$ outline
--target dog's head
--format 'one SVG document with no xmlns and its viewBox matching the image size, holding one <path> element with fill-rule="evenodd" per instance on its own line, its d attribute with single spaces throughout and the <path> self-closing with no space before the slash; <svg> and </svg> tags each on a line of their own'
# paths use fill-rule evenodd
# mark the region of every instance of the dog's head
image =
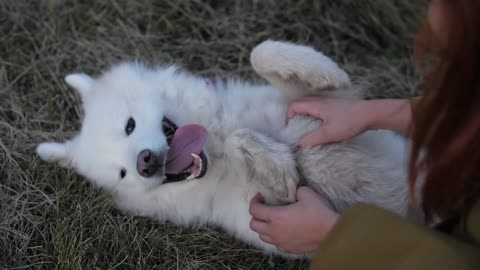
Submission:
<svg viewBox="0 0 480 270">
<path fill-rule="evenodd" d="M 37 148 L 37 152 L 42 159 L 52 162 L 56 162 L 65 167 L 71 167 L 104 188 L 113 189 L 120 183 L 124 186 L 138 186 L 148 188 L 165 182 L 202 177 L 206 170 L 206 157 L 203 150 L 207 137 L 206 129 L 198 125 L 189 125 L 178 127 L 171 119 L 171 113 L 178 111 L 177 104 L 168 104 L 162 97 L 159 82 L 166 82 L 175 72 L 174 68 L 161 69 L 154 72 L 136 64 L 123 64 L 112 69 L 98 78 L 93 78 L 85 74 L 71 74 L 66 77 L 66 83 L 78 91 L 83 101 L 84 117 L 80 133 L 70 140 L 62 143 L 42 143 Z"/>
</svg>

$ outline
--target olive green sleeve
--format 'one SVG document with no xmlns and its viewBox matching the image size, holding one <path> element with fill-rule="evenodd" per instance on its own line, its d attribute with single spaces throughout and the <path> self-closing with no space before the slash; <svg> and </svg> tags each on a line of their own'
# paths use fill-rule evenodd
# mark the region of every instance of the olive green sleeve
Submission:
<svg viewBox="0 0 480 270">
<path fill-rule="evenodd" d="M 311 270 L 322 269 L 334 270 L 343 269 L 367 269 L 371 270 L 380 269 L 410 270 L 415 269 L 453 269 L 457 270 L 468 269 L 480 269 L 480 251 L 478 247 L 465 243 L 424 227 L 410 223 L 395 215 L 385 210 L 371 206 L 361 204 L 352 207 L 347 210 L 324 241 L 313 259 L 310 268 Z"/>
</svg>

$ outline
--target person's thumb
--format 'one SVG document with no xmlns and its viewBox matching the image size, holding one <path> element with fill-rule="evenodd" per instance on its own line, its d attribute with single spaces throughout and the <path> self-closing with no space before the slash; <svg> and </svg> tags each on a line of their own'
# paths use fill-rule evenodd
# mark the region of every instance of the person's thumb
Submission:
<svg viewBox="0 0 480 270">
<path fill-rule="evenodd" d="M 302 186 L 297 189 L 296 198 L 297 196 L 297 202 L 303 202 L 307 204 L 311 204 L 312 201 L 316 201 L 320 200 L 325 204 L 323 205 L 328 206 L 331 208 L 332 206 L 326 199 L 319 194 L 313 189 L 307 186 Z"/>
<path fill-rule="evenodd" d="M 299 144 L 300 148 L 304 148 L 313 147 L 318 145 L 330 143 L 335 142 L 335 139 L 334 139 L 329 131 L 327 123 L 321 126 L 321 127 L 314 131 L 303 136 L 300 140 Z"/>
<path fill-rule="evenodd" d="M 308 200 L 312 198 L 317 198 L 318 195 L 316 193 L 312 188 L 306 186 L 302 186 L 297 189 L 297 191 L 296 196 L 298 201 Z"/>
<path fill-rule="evenodd" d="M 286 118 L 287 118 L 287 122 L 295 116 L 295 115 L 300 114 L 306 114 L 307 112 L 307 106 L 304 105 L 306 105 L 305 102 L 299 101 L 295 101 L 288 106 Z"/>
</svg>

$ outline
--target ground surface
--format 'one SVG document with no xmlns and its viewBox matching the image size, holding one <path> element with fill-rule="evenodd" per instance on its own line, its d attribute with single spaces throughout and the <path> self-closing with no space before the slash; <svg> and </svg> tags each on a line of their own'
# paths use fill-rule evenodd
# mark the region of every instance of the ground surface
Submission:
<svg viewBox="0 0 480 270">
<path fill-rule="evenodd" d="M 91 1 L 69 0 L 0 0 L 0 268 L 33 269 L 261 269 L 305 269 L 308 264 L 269 257 L 234 240 L 214 228 L 185 228 L 125 215 L 116 211 L 108 197 L 72 172 L 40 161 L 32 152 L 39 141 L 69 138 L 78 127 L 81 114 L 78 96 L 62 82 L 68 72 L 84 71 L 96 74 L 104 68 L 123 59 L 140 59 L 149 63 L 178 63 L 198 74 L 213 76 L 226 74 L 257 80 L 248 63 L 249 51 L 254 45 L 267 38 L 289 40 L 312 45 L 330 55 L 352 74 L 355 80 L 366 87 L 368 97 L 406 97 L 412 95 L 415 81 L 411 57 L 411 45 L 418 20 L 419 8 L 415 1 L 395 0 L 338 0 L 298 1 L 294 0 L 234 1 L 187 1 L 175 0 L 151 1 L 101 0 Z"/>
</svg>

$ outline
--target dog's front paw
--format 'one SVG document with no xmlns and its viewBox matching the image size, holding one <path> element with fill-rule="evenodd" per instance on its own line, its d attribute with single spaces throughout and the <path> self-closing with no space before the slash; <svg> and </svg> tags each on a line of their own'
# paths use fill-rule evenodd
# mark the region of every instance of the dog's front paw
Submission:
<svg viewBox="0 0 480 270">
<path fill-rule="evenodd" d="M 258 45 L 252 50 L 250 60 L 252 66 L 256 72 L 265 77 L 275 77 L 287 81 L 292 80 L 296 80 L 308 86 L 309 88 L 317 90 L 342 88 L 350 85 L 350 80 L 347 74 L 337 66 L 337 64 L 323 54 L 310 47 L 294 44 L 287 42 L 282 42 L 267 40 Z"/>
<path fill-rule="evenodd" d="M 249 152 L 245 149 L 247 146 L 247 141 L 248 143 L 250 136 L 251 138 L 251 131 L 248 129 L 242 129 L 234 131 L 230 136 L 227 137 L 226 142 L 226 148 L 229 153 L 229 154 L 233 154 L 235 156 L 244 158 L 243 157 Z"/>
<path fill-rule="evenodd" d="M 287 202 L 294 202 L 297 188 L 300 178 L 297 169 L 295 158 L 289 146 L 276 141 L 269 137 L 249 129 L 241 129 L 232 133 L 227 141 L 232 150 L 245 161 L 248 170 L 252 179 L 256 179 L 262 184 L 277 195 L 278 199 Z"/>
</svg>

